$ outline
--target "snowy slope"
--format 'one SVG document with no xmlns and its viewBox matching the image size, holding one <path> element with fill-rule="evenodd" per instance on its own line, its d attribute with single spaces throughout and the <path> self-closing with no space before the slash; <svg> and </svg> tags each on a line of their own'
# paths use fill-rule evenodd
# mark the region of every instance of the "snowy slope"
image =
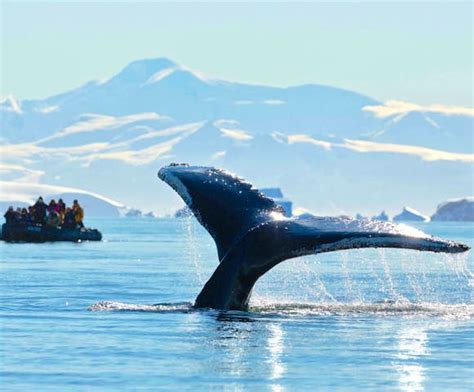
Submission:
<svg viewBox="0 0 474 392">
<path fill-rule="evenodd" d="M 133 207 L 168 213 L 179 206 L 179 201 L 155 178 L 159 167 L 173 161 L 225 167 L 249 179 L 259 186 L 281 186 L 295 203 L 319 213 L 345 214 L 360 211 L 368 215 L 384 209 L 394 212 L 406 203 L 424 211 L 434 210 L 438 202 L 458 194 L 469 194 L 474 158 L 472 154 L 472 109 L 421 107 L 398 102 L 385 104 L 355 92 L 319 85 L 310 85 L 282 88 L 236 83 L 209 78 L 166 59 L 134 61 L 108 80 L 101 82 L 89 82 L 79 88 L 41 100 L 18 100 L 10 96 L 0 104 L 1 125 L 0 170 L 2 180 L 26 183 L 47 183 L 54 186 L 79 187 L 112 196 Z"/>
<path fill-rule="evenodd" d="M 68 206 L 72 205 L 73 200 L 77 199 L 84 209 L 87 216 L 102 217 L 119 217 L 126 207 L 122 204 L 106 197 L 90 192 L 78 189 L 40 184 L 0 181 L 0 205 L 1 211 L 5 211 L 8 206 L 21 207 L 32 205 L 39 196 L 43 196 L 46 202 L 52 199 L 58 200 L 61 197 Z"/>
</svg>

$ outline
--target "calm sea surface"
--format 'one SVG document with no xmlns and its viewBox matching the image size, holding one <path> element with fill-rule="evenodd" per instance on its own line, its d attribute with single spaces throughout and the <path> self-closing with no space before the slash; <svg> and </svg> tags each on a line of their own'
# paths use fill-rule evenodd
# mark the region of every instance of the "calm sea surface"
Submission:
<svg viewBox="0 0 474 392">
<path fill-rule="evenodd" d="M 2 391 L 180 390 L 347 391 L 354 390 L 423 391 L 474 391 L 474 283 L 472 250 L 468 255 L 454 256 L 395 250 L 356 250 L 332 253 L 286 261 L 267 274 L 256 284 L 250 312 L 198 311 L 191 309 L 192 302 L 217 264 L 216 250 L 209 235 L 190 219 L 120 219 L 116 220 L 88 220 L 88 225 L 98 227 L 104 234 L 104 241 L 97 243 L 0 244 L 0 387 Z M 474 245 L 472 224 L 417 224 L 421 229 L 432 234 Z"/>
</svg>

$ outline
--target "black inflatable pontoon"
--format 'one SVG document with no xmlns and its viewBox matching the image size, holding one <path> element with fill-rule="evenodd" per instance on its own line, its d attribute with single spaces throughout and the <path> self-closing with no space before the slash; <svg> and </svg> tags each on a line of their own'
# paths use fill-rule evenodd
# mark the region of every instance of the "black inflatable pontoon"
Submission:
<svg viewBox="0 0 474 392">
<path fill-rule="evenodd" d="M 86 241 L 100 241 L 102 238 L 102 234 L 97 229 L 81 228 L 68 229 L 59 227 L 53 227 L 44 225 L 26 224 L 8 224 L 4 223 L 2 227 L 1 239 L 7 242 L 34 242 L 67 241 L 73 242 Z"/>
</svg>

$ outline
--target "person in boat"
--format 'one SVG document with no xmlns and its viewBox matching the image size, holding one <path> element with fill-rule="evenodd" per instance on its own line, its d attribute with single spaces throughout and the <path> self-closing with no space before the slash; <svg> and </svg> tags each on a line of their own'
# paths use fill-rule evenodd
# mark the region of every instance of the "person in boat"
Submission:
<svg viewBox="0 0 474 392">
<path fill-rule="evenodd" d="M 17 207 L 15 211 L 15 219 L 16 223 L 22 223 L 22 211 L 20 207 Z"/>
<path fill-rule="evenodd" d="M 34 224 L 34 208 L 31 206 L 28 207 L 28 212 L 29 218 L 32 224 L 33 222 Z"/>
<path fill-rule="evenodd" d="M 59 214 L 53 210 L 49 212 L 48 217 L 46 224 L 51 227 L 58 227 L 60 223 L 59 216 Z"/>
<path fill-rule="evenodd" d="M 28 225 L 32 223 L 32 219 L 26 208 L 22 208 L 21 211 L 20 218 L 20 222 L 23 224 Z"/>
<path fill-rule="evenodd" d="M 56 211 L 56 201 L 53 199 L 52 198 L 47 208 L 47 210 L 48 214 L 54 211 Z"/>
<path fill-rule="evenodd" d="M 66 209 L 66 206 L 62 198 L 61 197 L 58 201 L 57 205 L 56 203 L 56 208 L 55 210 L 59 215 L 61 223 L 64 222 L 65 213 Z"/>
<path fill-rule="evenodd" d="M 76 227 L 75 213 L 74 212 L 71 208 L 67 207 L 65 211 L 64 220 L 62 226 L 63 229 L 75 229 Z"/>
<path fill-rule="evenodd" d="M 44 224 L 45 222 L 47 206 L 44 202 L 42 197 L 40 196 L 37 201 L 33 206 L 34 214 L 33 218 L 34 222 L 40 224 Z"/>
<path fill-rule="evenodd" d="M 73 208 L 75 219 L 76 225 L 82 228 L 84 227 L 83 220 L 84 216 L 84 212 L 82 208 L 79 204 L 77 200 L 74 200 L 73 203 L 72 210 Z"/>
<path fill-rule="evenodd" d="M 13 206 L 10 206 L 5 213 L 4 216 L 5 219 L 7 224 L 11 224 L 15 223 L 15 212 Z"/>
</svg>

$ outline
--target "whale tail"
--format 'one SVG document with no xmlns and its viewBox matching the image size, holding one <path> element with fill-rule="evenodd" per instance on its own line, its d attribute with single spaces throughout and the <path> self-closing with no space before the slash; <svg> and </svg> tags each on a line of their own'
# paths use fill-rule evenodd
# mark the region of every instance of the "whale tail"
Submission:
<svg viewBox="0 0 474 392">
<path fill-rule="evenodd" d="M 199 221 L 213 237 L 218 251 L 219 265 L 196 299 L 195 307 L 207 307 L 223 309 L 247 309 L 251 291 L 258 278 L 282 261 L 299 256 L 356 248 L 380 247 L 403 248 L 424 251 L 455 253 L 463 252 L 469 249 L 466 245 L 433 237 L 409 226 L 377 221 L 357 220 L 346 217 L 315 217 L 303 219 L 285 217 L 281 208 L 245 181 L 223 170 L 213 168 L 173 164 L 160 170 L 158 176 L 167 183 L 180 195 Z"/>
<path fill-rule="evenodd" d="M 212 236 L 217 246 L 219 261 L 223 259 L 226 253 L 246 232 L 262 223 L 269 221 L 272 213 L 278 214 L 284 212 L 273 200 L 268 198 L 242 179 L 223 170 L 210 167 L 202 167 L 173 164 L 161 169 L 158 174 L 159 178 L 169 184 L 181 197 L 201 224 Z"/>
</svg>

